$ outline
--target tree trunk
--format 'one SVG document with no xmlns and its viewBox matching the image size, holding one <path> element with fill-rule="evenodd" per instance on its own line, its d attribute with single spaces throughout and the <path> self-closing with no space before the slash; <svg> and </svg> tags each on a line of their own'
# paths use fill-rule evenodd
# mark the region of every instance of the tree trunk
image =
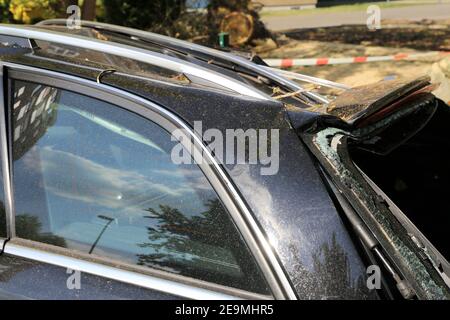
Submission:
<svg viewBox="0 0 450 320">
<path fill-rule="evenodd" d="M 208 29 L 211 43 L 217 43 L 217 34 L 222 31 L 221 26 L 222 22 L 226 16 L 233 12 L 237 12 L 251 16 L 252 26 L 252 30 L 253 32 L 251 36 L 247 38 L 247 43 L 255 39 L 273 38 L 271 34 L 265 27 L 263 22 L 261 21 L 258 13 L 252 5 L 250 0 L 210 0 L 208 8 Z M 240 28 L 237 26 L 236 31 L 231 33 L 238 34 L 241 32 Z M 230 42 L 237 42 L 230 39 Z"/>
<path fill-rule="evenodd" d="M 56 13 L 56 17 L 59 18 L 67 18 L 69 14 L 67 12 L 67 8 L 72 5 L 78 5 L 78 0 L 60 0 L 54 5 L 54 9 Z"/>
<path fill-rule="evenodd" d="M 78 0 L 65 0 L 63 1 L 65 4 L 65 8 L 63 9 L 67 10 L 68 7 L 72 5 L 78 5 Z"/>
<path fill-rule="evenodd" d="M 95 19 L 96 15 L 96 0 L 84 0 L 82 11 L 82 19 L 85 20 L 89 20 L 91 21 Z"/>
</svg>

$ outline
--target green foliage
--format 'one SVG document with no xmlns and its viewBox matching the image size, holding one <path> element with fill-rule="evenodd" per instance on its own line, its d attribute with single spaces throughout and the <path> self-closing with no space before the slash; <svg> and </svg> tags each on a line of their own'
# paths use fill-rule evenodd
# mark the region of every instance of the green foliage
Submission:
<svg viewBox="0 0 450 320">
<path fill-rule="evenodd" d="M 6 23 L 10 21 L 10 19 L 9 4 L 10 0 L 0 0 L 0 22 L 2 23 Z"/>
<path fill-rule="evenodd" d="M 31 24 L 44 19 L 48 19 L 57 17 L 57 11 L 55 8 L 59 7 L 61 3 L 61 0 L 0 0 L 5 3 L 9 3 L 9 5 L 6 5 L 2 15 L 6 15 L 11 14 L 13 22 L 20 23 Z"/>
<path fill-rule="evenodd" d="M 105 21 L 109 23 L 142 29 L 147 29 L 163 25 L 169 27 L 181 14 L 184 10 L 184 0 L 154 0 L 150 1 L 144 0 L 104 0 L 104 7 L 105 11 L 104 16 Z"/>
</svg>

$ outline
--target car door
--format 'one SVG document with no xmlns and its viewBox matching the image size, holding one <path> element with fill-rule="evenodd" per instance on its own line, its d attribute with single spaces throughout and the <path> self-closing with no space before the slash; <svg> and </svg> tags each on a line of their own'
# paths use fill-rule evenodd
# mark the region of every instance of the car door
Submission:
<svg viewBox="0 0 450 320">
<path fill-rule="evenodd" d="M 256 241 L 209 163 L 175 163 L 171 157 L 174 152 L 191 152 L 188 139 L 173 140 L 172 130 L 181 130 L 171 114 L 160 107 L 112 88 L 60 74 L 22 66 L 9 65 L 2 68 L 9 78 L 4 87 L 8 95 L 1 117 L 1 140 L 3 183 L 5 208 L 1 213 L 0 236 L 8 240 L 0 257 L 0 298 L 70 299 L 137 298 L 143 299 L 186 298 L 260 298 L 283 297 L 282 291 L 274 278 Z M 190 136 L 183 130 L 181 135 Z"/>
</svg>

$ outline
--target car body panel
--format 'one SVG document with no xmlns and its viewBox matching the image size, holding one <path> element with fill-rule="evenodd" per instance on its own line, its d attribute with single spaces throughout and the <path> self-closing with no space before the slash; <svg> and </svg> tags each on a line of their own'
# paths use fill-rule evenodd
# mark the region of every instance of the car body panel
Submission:
<svg viewBox="0 0 450 320">
<path fill-rule="evenodd" d="M 148 299 L 167 300 L 181 299 L 177 296 L 164 293 L 159 291 L 147 289 L 124 283 L 85 273 L 79 273 L 79 279 L 73 279 L 77 276 L 73 270 L 8 254 L 3 254 L 0 258 L 0 299 L 36 299 L 45 300 L 50 299 L 67 300 L 126 299 L 135 300 Z"/>
</svg>

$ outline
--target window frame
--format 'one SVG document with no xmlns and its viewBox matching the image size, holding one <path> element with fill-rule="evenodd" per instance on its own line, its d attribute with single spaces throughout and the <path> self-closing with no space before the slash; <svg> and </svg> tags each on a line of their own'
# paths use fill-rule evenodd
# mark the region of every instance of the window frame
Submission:
<svg viewBox="0 0 450 320">
<path fill-rule="evenodd" d="M 6 86 L 4 83 L 4 76 L 3 67 L 0 61 L 0 132 L 0 155 L 2 178 L 3 187 L 5 188 L 10 186 L 9 179 L 10 178 L 6 159 L 8 159 L 7 138 L 3 133 L 6 126 L 5 121 L 5 113 L 7 104 L 6 101 L 7 96 L 4 94 Z M 4 198 L 6 229 L 6 238 L 0 238 L 0 254 L 3 252 L 5 245 L 9 238 L 10 232 L 10 218 L 11 206 L 10 189 L 4 189 Z"/>
<path fill-rule="evenodd" d="M 89 261 L 81 254 L 69 249 L 60 248 L 32 241 L 17 238 L 15 234 L 15 221 L 14 198 L 12 184 L 12 129 L 10 124 L 11 112 L 11 80 L 23 80 L 51 86 L 101 100 L 138 115 L 153 122 L 169 132 L 175 129 L 183 129 L 189 139 L 183 139 L 189 151 L 191 139 L 195 152 L 202 152 L 202 163 L 198 165 L 232 218 L 267 282 L 273 298 L 282 299 L 297 299 L 293 288 L 273 250 L 241 196 L 228 176 L 202 141 L 184 121 L 168 110 L 148 100 L 117 88 L 89 80 L 53 71 L 12 63 L 2 62 L 0 66 L 0 73 L 6 81 L 2 87 L 8 96 L 4 107 L 0 115 L 0 147 L 4 179 L 6 220 L 9 243 L 4 247 L 7 253 L 66 267 L 158 290 L 188 298 L 213 299 L 239 298 L 266 299 L 271 297 L 208 282 L 154 269 L 143 270 L 136 266 L 126 265 L 121 268 L 114 268 L 108 265 L 107 259 L 89 257 Z M 139 278 L 140 282 L 132 281 Z M 161 281 L 166 284 L 161 286 Z"/>
</svg>

